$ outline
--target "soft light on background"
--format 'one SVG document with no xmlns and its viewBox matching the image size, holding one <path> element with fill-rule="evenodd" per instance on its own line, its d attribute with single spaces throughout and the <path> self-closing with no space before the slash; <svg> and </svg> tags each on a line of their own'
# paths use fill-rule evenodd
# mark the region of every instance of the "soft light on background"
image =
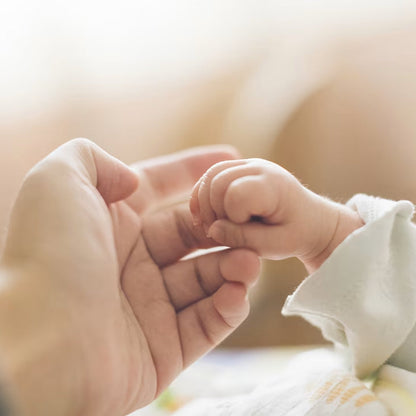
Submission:
<svg viewBox="0 0 416 416">
<path fill-rule="evenodd" d="M 52 149 L 73 137 L 88 137 L 118 157 L 127 162 L 195 145 L 224 142 L 237 145 L 246 157 L 261 156 L 283 164 L 314 190 L 342 200 L 357 192 L 366 192 L 387 197 L 416 199 L 415 181 L 416 139 L 416 3 L 410 0 L 354 1 L 293 0 L 289 1 L 220 0 L 202 1 L 121 0 L 115 3 L 107 1 L 15 0 L 2 2 L 0 9 L 0 227 L 3 239 L 9 210 L 25 172 Z M 306 273 L 298 265 L 290 261 L 267 266 L 257 294 L 257 306 L 246 324 L 227 342 L 239 345 L 263 345 L 320 341 L 318 334 L 299 320 L 279 318 L 279 310 L 284 299 Z"/>
</svg>

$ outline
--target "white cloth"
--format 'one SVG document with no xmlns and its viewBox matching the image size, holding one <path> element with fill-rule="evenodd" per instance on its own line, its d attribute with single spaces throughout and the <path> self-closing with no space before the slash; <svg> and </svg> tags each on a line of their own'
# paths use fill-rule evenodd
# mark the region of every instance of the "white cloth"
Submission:
<svg viewBox="0 0 416 416">
<path fill-rule="evenodd" d="M 301 354 L 294 359 L 285 370 L 276 377 L 261 384 L 250 393 L 219 399 L 206 398 L 193 401 L 174 415 L 177 416 L 303 416 L 325 416 L 329 415 L 346 416 L 391 416 L 388 410 L 385 406 L 365 384 L 352 375 L 344 368 L 340 355 L 328 350 L 316 350 Z M 399 416 L 412 416 L 404 413 Z"/>
<path fill-rule="evenodd" d="M 299 315 L 320 328 L 324 336 L 349 354 L 351 367 L 340 359 L 346 355 L 315 351 L 295 359 L 284 373 L 257 388 L 250 394 L 229 399 L 196 401 L 179 412 L 178 416 L 198 415 L 223 416 L 266 415 L 315 416 L 322 415 L 351 416 L 407 416 L 416 415 L 416 228 L 412 221 L 413 205 L 407 201 L 396 202 L 363 195 L 357 195 L 347 204 L 359 213 L 366 224 L 345 239 L 336 249 L 319 270 L 307 278 L 288 299 L 283 309 L 284 315 Z M 359 379 L 373 374 L 375 378 L 372 385 L 363 383 Z"/>
<path fill-rule="evenodd" d="M 382 367 L 374 390 L 395 415 L 404 415 L 403 410 L 397 414 L 397 409 L 407 408 L 412 410 L 410 414 L 416 414 L 416 297 L 416 227 L 411 221 L 414 206 L 408 201 L 395 202 L 364 195 L 357 195 L 347 204 L 359 213 L 366 225 L 352 233 L 332 254 L 316 273 L 308 277 L 288 299 L 283 309 L 285 315 L 300 315 L 319 328 L 327 339 L 346 348 L 351 357 L 354 371 L 358 377 L 368 376 L 386 363 L 391 365 Z"/>
<path fill-rule="evenodd" d="M 320 328 L 328 340 L 347 346 L 351 354 L 355 373 L 360 377 L 368 376 L 386 362 L 410 371 L 416 371 L 416 242 L 416 226 L 410 221 L 413 214 L 413 205 L 407 201 L 396 202 L 357 194 L 348 204 L 356 210 L 367 225 L 353 232 L 334 252 L 318 271 L 306 279 L 288 299 L 283 309 L 285 315 L 298 314 Z"/>
</svg>

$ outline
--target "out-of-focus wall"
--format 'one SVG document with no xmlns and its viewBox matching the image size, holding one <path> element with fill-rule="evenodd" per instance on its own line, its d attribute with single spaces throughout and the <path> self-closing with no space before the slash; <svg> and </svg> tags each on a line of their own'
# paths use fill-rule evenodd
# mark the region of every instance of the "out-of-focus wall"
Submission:
<svg viewBox="0 0 416 416">
<path fill-rule="evenodd" d="M 202 1 L 122 0 L 117 3 L 89 0 L 68 2 L 47 0 L 36 4 L 27 0 L 17 0 L 3 5 L 0 14 L 0 167 L 0 228 L 4 230 L 8 211 L 24 174 L 33 164 L 59 144 L 73 137 L 89 137 L 110 152 L 128 162 L 194 145 L 222 142 L 236 144 L 246 156 L 261 156 L 285 165 L 314 190 L 343 200 L 358 191 L 399 198 L 416 198 L 411 179 L 414 175 L 415 125 L 412 120 L 416 106 L 416 4 L 411 0 L 355 1 L 288 1 L 220 0 Z M 321 340 L 317 332 L 296 318 L 281 319 L 279 312 L 283 300 L 306 274 L 299 264 L 292 260 L 265 266 L 266 278 L 261 282 L 254 297 L 255 307 L 250 318 L 227 342 L 234 345 L 267 345 L 275 343 L 313 342 Z"/>
<path fill-rule="evenodd" d="M 345 203 L 353 194 L 360 192 L 392 199 L 408 199 L 416 203 L 416 125 L 414 116 L 416 108 L 416 24 L 402 26 L 399 30 L 387 31 L 344 45 L 338 49 L 338 58 L 331 77 L 301 103 L 286 121 L 275 140 L 269 155 L 271 159 L 285 166 L 313 190 Z M 267 262 L 264 272 L 268 278 L 261 280 L 258 290 L 258 303 L 245 323 L 227 342 L 233 344 L 252 346 L 258 343 L 262 345 L 289 343 L 320 342 L 320 334 L 302 321 L 294 318 L 281 318 L 280 311 L 287 294 L 294 290 L 307 274 L 297 261 L 289 260 L 281 262 Z"/>
<path fill-rule="evenodd" d="M 93 0 L 67 2 L 47 0 L 35 3 L 29 0 L 5 1 L 0 7 L 0 164 L 3 174 L 0 178 L 0 229 L 4 229 L 7 212 L 25 172 L 37 161 L 56 146 L 73 137 L 88 137 L 127 162 L 195 144 L 218 141 L 220 126 L 234 95 L 256 56 L 256 40 L 264 30 L 252 13 L 254 1 L 240 6 L 238 1 L 221 2 L 121 0 L 117 3 Z"/>
</svg>

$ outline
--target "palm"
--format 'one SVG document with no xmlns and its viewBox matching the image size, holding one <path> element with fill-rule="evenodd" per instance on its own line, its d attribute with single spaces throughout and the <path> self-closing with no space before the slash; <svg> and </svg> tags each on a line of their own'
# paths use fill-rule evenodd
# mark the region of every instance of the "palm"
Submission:
<svg viewBox="0 0 416 416">
<path fill-rule="evenodd" d="M 119 347 L 128 351 L 126 374 L 130 377 L 128 385 L 133 386 L 125 400 L 130 403 L 126 410 L 130 411 L 153 400 L 177 375 L 181 370 L 218 343 L 240 323 L 246 315 L 248 306 L 245 300 L 245 287 L 258 275 L 258 264 L 256 256 L 252 253 L 242 250 L 224 253 L 210 253 L 196 259 L 180 260 L 194 249 L 212 247 L 212 241 L 208 240 L 201 228 L 193 226 L 187 203 L 179 203 L 162 208 L 169 197 L 190 189 L 200 172 L 192 172 L 191 166 L 184 166 L 181 159 L 182 177 L 177 164 L 157 166 L 158 178 L 156 182 L 159 188 L 155 190 L 154 181 L 155 169 L 138 164 L 135 168 L 139 171 L 140 188 L 126 200 L 110 205 L 120 276 L 120 294 L 124 323 L 123 336 L 118 333 Z M 209 158 L 205 162 L 206 166 L 197 166 L 201 172 L 213 162 Z M 169 175 L 169 170 L 174 170 L 176 175 Z M 237 267 L 230 268 L 227 263 Z"/>
<path fill-rule="evenodd" d="M 36 323 L 36 339 L 61 339 L 65 346 L 57 358 L 48 357 L 48 368 L 53 369 L 55 378 L 42 378 L 41 391 L 54 391 L 57 398 L 47 414 L 70 414 L 69 409 L 85 415 L 123 415 L 152 401 L 181 370 L 215 345 L 234 329 L 247 315 L 246 287 L 257 277 L 259 266 L 257 256 L 246 250 L 232 250 L 206 254 L 195 259 L 181 260 L 190 251 L 212 245 L 201 230 L 193 226 L 187 204 L 172 204 L 170 198 L 189 193 L 192 186 L 203 172 L 214 163 L 233 156 L 229 150 L 210 148 L 153 160 L 135 165 L 139 178 L 139 188 L 131 195 L 137 184 L 137 177 L 131 171 L 89 141 L 75 140 L 59 148 L 36 166 L 27 177 L 18 196 L 11 218 L 1 266 L 10 269 L 13 264 L 26 271 L 19 279 L 12 279 L 18 293 L 31 293 L 24 297 L 31 324 Z M 34 344 L 30 325 L 27 333 L 28 345 Z M 36 414 L 46 414 L 42 407 Z"/>
</svg>

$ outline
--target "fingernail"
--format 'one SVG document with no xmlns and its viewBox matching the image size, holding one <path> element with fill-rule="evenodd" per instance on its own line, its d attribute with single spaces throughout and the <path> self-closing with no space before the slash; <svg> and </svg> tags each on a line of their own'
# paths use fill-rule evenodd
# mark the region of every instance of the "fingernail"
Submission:
<svg viewBox="0 0 416 416">
<path fill-rule="evenodd" d="M 213 223 L 209 228 L 207 232 L 206 233 L 207 237 L 209 238 L 213 238 L 213 232 L 212 234 L 213 227 Z"/>
<path fill-rule="evenodd" d="M 196 226 L 200 226 L 202 224 L 201 220 L 198 216 L 194 216 L 192 217 L 193 225 Z"/>
<path fill-rule="evenodd" d="M 208 237 L 210 238 L 209 232 L 210 228 L 211 227 L 205 224 L 203 224 L 203 226 L 205 233 L 207 236 Z"/>
<path fill-rule="evenodd" d="M 207 232 L 207 236 L 220 243 L 223 243 L 224 241 L 224 233 L 222 229 L 217 222 L 214 222 L 209 228 Z"/>
</svg>

